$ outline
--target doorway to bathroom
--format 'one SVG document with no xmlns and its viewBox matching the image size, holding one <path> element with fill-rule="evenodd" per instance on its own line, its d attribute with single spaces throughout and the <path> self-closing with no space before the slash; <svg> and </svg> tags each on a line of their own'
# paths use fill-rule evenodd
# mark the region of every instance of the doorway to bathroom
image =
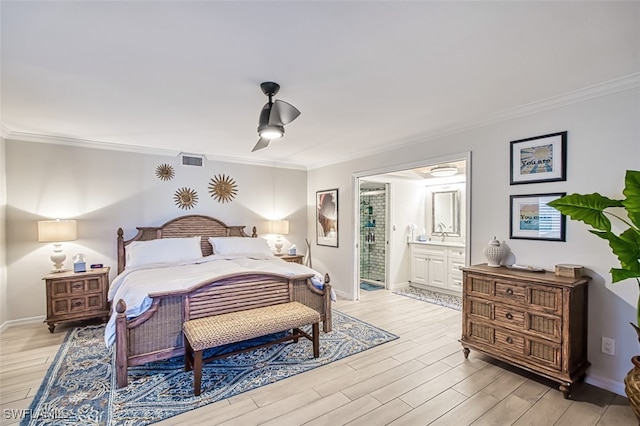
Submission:
<svg viewBox="0 0 640 426">
<path fill-rule="evenodd" d="M 360 180 L 360 219 L 359 254 L 360 288 L 369 291 L 386 288 L 387 248 L 388 196 L 388 185 L 384 183 Z"/>
<path fill-rule="evenodd" d="M 364 284 L 369 283 L 377 288 L 397 292 L 416 286 L 442 294 L 460 294 L 460 267 L 466 265 L 470 257 L 471 152 L 466 152 L 404 164 L 354 173 L 354 239 L 354 299 L 358 300 Z M 451 215 L 441 216 L 440 199 L 447 200 L 446 194 L 456 194 L 448 198 Z M 434 256 L 420 256 L 416 248 L 442 251 L 438 263 Z M 376 196 L 385 202 L 376 207 Z M 434 262 L 422 262 L 427 259 L 433 258 Z M 444 171 L 453 174 L 445 176 Z"/>
</svg>

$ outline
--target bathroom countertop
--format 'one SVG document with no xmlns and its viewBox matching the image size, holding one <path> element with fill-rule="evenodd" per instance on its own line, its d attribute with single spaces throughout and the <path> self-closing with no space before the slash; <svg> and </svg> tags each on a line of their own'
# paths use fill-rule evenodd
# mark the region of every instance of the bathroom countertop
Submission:
<svg viewBox="0 0 640 426">
<path fill-rule="evenodd" d="M 458 247 L 465 247 L 465 243 L 463 242 L 449 241 L 438 241 L 430 240 L 428 241 L 413 241 L 409 242 L 410 244 L 425 245 L 435 245 L 439 246 Z"/>
</svg>

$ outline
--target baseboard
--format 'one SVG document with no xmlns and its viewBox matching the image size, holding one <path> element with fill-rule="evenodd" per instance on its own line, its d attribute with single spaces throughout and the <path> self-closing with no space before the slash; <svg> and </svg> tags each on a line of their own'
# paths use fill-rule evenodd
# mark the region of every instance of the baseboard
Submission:
<svg viewBox="0 0 640 426">
<path fill-rule="evenodd" d="M 624 383 L 612 380 L 604 377 L 591 375 L 586 375 L 585 382 L 589 384 L 608 391 L 618 394 L 618 395 L 626 397 L 626 395 L 624 387 Z"/>
<path fill-rule="evenodd" d="M 407 281 L 403 282 L 390 285 L 388 289 L 390 291 L 398 291 L 409 288 L 410 287 L 410 283 Z"/>
<path fill-rule="evenodd" d="M 333 288 L 333 289 L 335 292 L 337 297 L 340 298 L 348 300 L 354 300 L 353 296 L 351 294 L 343 292 L 343 291 Z"/>
<path fill-rule="evenodd" d="M 40 322 L 41 323 L 45 321 L 46 317 L 44 316 L 38 316 L 36 317 L 32 317 L 6 321 L 0 325 L 0 332 L 12 327 L 20 325 L 28 324 Z"/>
</svg>

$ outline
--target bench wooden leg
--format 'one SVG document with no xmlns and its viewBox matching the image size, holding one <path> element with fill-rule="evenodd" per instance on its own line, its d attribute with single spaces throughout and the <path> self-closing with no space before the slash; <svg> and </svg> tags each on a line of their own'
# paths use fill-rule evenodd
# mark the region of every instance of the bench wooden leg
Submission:
<svg viewBox="0 0 640 426">
<path fill-rule="evenodd" d="M 314 359 L 319 357 L 319 323 L 314 323 L 312 326 L 313 348 Z"/>
<path fill-rule="evenodd" d="M 202 351 L 194 351 L 194 363 L 193 367 L 194 375 L 194 395 L 199 396 L 201 392 L 202 363 Z"/>
<path fill-rule="evenodd" d="M 193 350 L 187 338 L 185 336 L 184 338 L 184 371 L 187 372 L 192 370 L 193 362 Z"/>
</svg>

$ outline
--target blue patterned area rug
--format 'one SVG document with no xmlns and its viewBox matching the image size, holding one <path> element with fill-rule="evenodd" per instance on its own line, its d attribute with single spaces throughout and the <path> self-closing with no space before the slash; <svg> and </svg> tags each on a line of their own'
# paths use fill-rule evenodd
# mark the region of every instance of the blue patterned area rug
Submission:
<svg viewBox="0 0 640 426">
<path fill-rule="evenodd" d="M 462 309 L 462 298 L 458 296 L 441 293 L 414 287 L 409 287 L 398 291 L 394 291 L 394 293 L 400 295 L 416 299 L 430 303 L 461 311 Z"/>
<path fill-rule="evenodd" d="M 280 344 L 220 359 L 203 366 L 202 394 L 196 398 L 193 394 L 193 374 L 183 371 L 183 358 L 179 357 L 129 368 L 129 386 L 121 389 L 115 388 L 115 368 L 113 348 L 107 349 L 104 344 L 104 326 L 89 326 L 70 330 L 28 411 L 30 416 L 22 420 L 21 425 L 143 425 L 150 424 L 318 367 L 396 339 L 395 335 L 334 310 L 333 315 L 333 332 L 320 334 L 320 358 L 313 358 L 311 341 L 303 338 L 298 343 Z M 227 352 L 250 344 L 246 342 L 242 345 L 229 345 L 209 351 L 206 355 Z M 273 335 L 250 341 L 251 346 L 282 335 Z"/>
</svg>

